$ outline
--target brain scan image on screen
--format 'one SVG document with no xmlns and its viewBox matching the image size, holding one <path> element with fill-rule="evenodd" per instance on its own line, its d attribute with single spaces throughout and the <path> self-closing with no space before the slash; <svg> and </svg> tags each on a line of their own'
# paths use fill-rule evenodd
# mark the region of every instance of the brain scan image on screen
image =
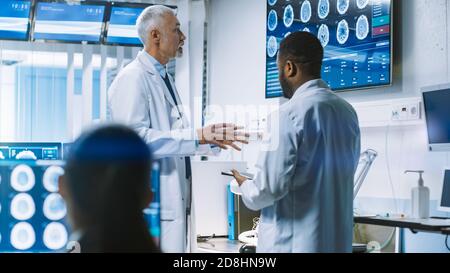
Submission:
<svg viewBox="0 0 450 273">
<path fill-rule="evenodd" d="M 50 192 L 57 192 L 58 190 L 58 181 L 59 177 L 63 175 L 64 171 L 61 167 L 57 166 L 50 166 L 45 172 L 43 176 L 43 184 L 45 189 Z"/>
<path fill-rule="evenodd" d="M 300 13 L 300 18 L 303 23 L 308 23 L 312 16 L 312 9 L 311 4 L 309 0 L 307 0 L 302 3 Z"/>
<path fill-rule="evenodd" d="M 12 199 L 11 204 L 11 209 L 10 211 L 12 216 L 16 219 L 22 221 L 27 220 L 34 216 L 36 210 L 35 205 L 33 199 L 30 195 L 25 193 L 22 193 L 17 195 Z"/>
<path fill-rule="evenodd" d="M 318 7 L 318 15 L 320 19 L 324 19 L 328 16 L 330 9 L 330 5 L 329 0 L 319 0 Z"/>
<path fill-rule="evenodd" d="M 275 10 L 271 10 L 269 13 L 268 18 L 268 28 L 270 31 L 274 31 L 277 28 L 278 22 L 277 14 Z"/>
<path fill-rule="evenodd" d="M 62 197 L 57 193 L 53 193 L 49 195 L 48 195 L 44 201 L 43 208 L 43 210 L 44 216 L 48 218 L 49 220 L 56 221 L 60 220 L 66 216 L 66 206 L 64 201 Z"/>
<path fill-rule="evenodd" d="M 35 232 L 32 226 L 28 223 L 24 222 L 19 222 L 21 223 L 18 223 L 12 228 L 10 236 L 10 242 L 12 246 L 18 250 L 26 250 L 30 248 L 35 244 L 36 238 Z"/>
<path fill-rule="evenodd" d="M 67 244 L 68 240 L 68 233 L 65 227 L 61 223 L 53 222 L 49 224 L 48 224 L 45 229 L 43 235 L 43 239 L 44 245 L 48 248 L 52 250 L 57 250 L 61 249 Z"/>
<path fill-rule="evenodd" d="M 368 37 L 369 31 L 369 22 L 368 18 L 364 15 L 362 15 L 358 18 L 356 26 L 356 35 L 359 40 L 363 40 Z"/>
<path fill-rule="evenodd" d="M 329 41 L 329 29 L 327 25 L 323 24 L 322 24 L 319 29 L 318 34 L 318 39 L 319 39 L 321 43 L 324 48 L 328 45 Z"/>
<path fill-rule="evenodd" d="M 30 190 L 34 187 L 35 183 L 35 176 L 33 171 L 29 166 L 25 165 L 19 165 L 12 171 L 11 176 L 11 187 L 15 190 L 19 192 L 25 192 Z"/>
<path fill-rule="evenodd" d="M 268 4 L 271 6 L 275 5 L 277 1 L 278 0 L 268 0 Z"/>
<path fill-rule="evenodd" d="M 277 54 L 278 49 L 278 45 L 277 40 L 274 36 L 270 36 L 270 38 L 268 40 L 267 48 L 267 52 L 268 56 L 272 58 L 273 57 Z"/>
<path fill-rule="evenodd" d="M 359 9 L 363 9 L 369 4 L 369 0 L 357 0 L 357 6 Z"/>
<path fill-rule="evenodd" d="M 283 21 L 285 26 L 288 28 L 291 26 L 294 21 L 294 11 L 292 5 L 288 5 L 285 9 L 284 12 Z"/>
<path fill-rule="evenodd" d="M 347 22 L 345 19 L 340 21 L 337 27 L 337 34 L 336 32 L 337 39 L 339 43 L 341 45 L 346 43 L 349 37 L 349 27 Z"/>
<path fill-rule="evenodd" d="M 16 157 L 17 160 L 37 160 L 37 158 L 35 154 L 31 151 L 22 151 L 18 153 Z"/>
<path fill-rule="evenodd" d="M 340 15 L 344 15 L 348 10 L 349 8 L 349 4 L 350 0 L 338 0 L 337 3 L 337 8 L 338 12 Z"/>
</svg>

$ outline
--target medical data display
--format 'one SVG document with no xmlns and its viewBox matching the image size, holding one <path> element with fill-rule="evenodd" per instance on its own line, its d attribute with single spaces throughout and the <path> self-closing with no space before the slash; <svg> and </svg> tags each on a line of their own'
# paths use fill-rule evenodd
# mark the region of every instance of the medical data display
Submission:
<svg viewBox="0 0 450 273">
<path fill-rule="evenodd" d="M 0 184 L 0 252 L 61 252 L 66 250 L 70 231 L 66 222 L 67 209 L 64 200 L 58 192 L 58 178 L 65 173 L 60 164 L 53 161 L 29 161 L 25 162 L 0 160 L 0 176 L 3 180 Z"/>
<path fill-rule="evenodd" d="M 0 11 L 0 39 L 17 40 L 28 40 L 29 28 L 29 20 L 31 8 L 31 0 L 26 0 L 22 1 L 18 0 L 2 0 Z"/>
<path fill-rule="evenodd" d="M 392 18 L 391 13 L 391 0 L 301 0 L 297 1 L 281 0 L 267 0 L 266 77 L 266 97 L 270 98 L 282 96 L 281 86 L 278 81 L 278 74 L 276 59 L 280 43 L 283 38 L 296 31 L 307 31 L 317 36 L 324 47 L 324 55 L 322 71 L 322 77 L 334 91 L 342 91 L 352 89 L 360 89 L 391 84 L 391 64 L 392 60 L 391 45 Z"/>
<path fill-rule="evenodd" d="M 144 7 L 132 7 L 112 6 L 110 16 L 109 24 L 108 29 L 106 35 L 106 44 L 120 45 L 143 46 L 138 36 L 136 25 L 136 21 L 139 16 L 144 9 Z"/>
<path fill-rule="evenodd" d="M 101 39 L 101 34 L 105 11 L 105 5 L 99 4 L 90 4 L 86 3 L 80 4 L 70 4 L 55 2 L 37 2 L 35 14 L 35 21 L 33 35 L 33 40 L 43 40 L 69 42 L 80 43 L 80 42 L 95 43 L 100 43 Z"/>
<path fill-rule="evenodd" d="M 0 143 L 0 160 L 62 160 L 62 147 L 61 143 Z"/>
</svg>

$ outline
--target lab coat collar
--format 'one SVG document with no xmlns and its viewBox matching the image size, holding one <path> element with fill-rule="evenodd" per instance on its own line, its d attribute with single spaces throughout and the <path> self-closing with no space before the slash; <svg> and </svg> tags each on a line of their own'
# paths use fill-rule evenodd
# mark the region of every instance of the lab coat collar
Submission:
<svg viewBox="0 0 450 273">
<path fill-rule="evenodd" d="M 293 99 L 300 96 L 304 93 L 309 90 L 322 89 L 322 88 L 329 89 L 329 87 L 326 82 L 321 79 L 314 79 L 316 80 L 311 80 L 305 83 L 298 88 L 292 98 Z"/>
<path fill-rule="evenodd" d="M 158 75 L 160 74 L 155 67 L 148 56 L 149 56 L 149 54 L 143 50 L 139 52 L 137 56 L 137 60 L 143 65 L 147 72 L 148 72 L 153 75 Z"/>
<path fill-rule="evenodd" d="M 155 79 L 163 89 L 164 95 L 166 99 L 172 106 L 177 108 L 178 110 L 178 107 L 172 98 L 172 97 L 169 90 L 166 85 L 160 73 L 152 62 L 151 57 L 148 53 L 143 50 L 139 52 L 137 56 L 137 60 L 141 63 L 146 70 L 148 72 L 153 76 L 157 76 L 157 79 Z M 181 99 L 178 96 L 177 92 L 175 92 L 176 89 L 175 89 L 171 79 L 169 78 L 170 82 L 174 91 L 177 99 L 177 100 Z"/>
</svg>

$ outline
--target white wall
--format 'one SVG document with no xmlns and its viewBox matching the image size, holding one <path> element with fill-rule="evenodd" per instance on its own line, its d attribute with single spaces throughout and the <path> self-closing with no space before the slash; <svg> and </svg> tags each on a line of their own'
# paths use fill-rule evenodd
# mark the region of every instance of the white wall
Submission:
<svg viewBox="0 0 450 273">
<path fill-rule="evenodd" d="M 265 42 L 266 0 L 211 0 L 209 13 L 210 23 L 209 39 L 210 43 L 210 80 L 211 104 L 267 104 L 279 101 L 264 99 L 265 65 Z M 449 74 L 449 39 L 448 26 L 450 2 L 443 0 L 409 0 L 407 1 L 397 1 L 395 30 L 394 83 L 391 87 L 343 93 L 342 97 L 353 103 L 398 98 L 419 97 L 421 87 L 450 81 Z M 442 170 L 446 164 L 450 166 L 449 153 L 428 153 L 425 127 L 421 125 L 407 127 L 391 128 L 382 127 L 362 130 L 362 149 L 373 148 L 379 152 L 379 156 L 373 166 L 360 192 L 360 197 L 390 198 L 394 197 L 406 199 L 410 197 L 410 189 L 416 184 L 417 176 L 402 174 L 407 169 L 425 169 L 425 182 L 431 189 L 432 200 L 439 198 L 442 181 Z M 230 156 L 233 160 L 242 157 L 252 163 L 255 159 L 255 150 L 249 147 L 243 155 Z M 388 173 L 387 161 L 391 167 Z M 396 211 L 393 205 L 389 210 Z M 386 154 L 386 139 L 388 146 Z M 393 187 L 389 181 L 390 175 Z"/>
<path fill-rule="evenodd" d="M 271 105 L 279 105 L 279 99 L 265 100 L 265 46 L 266 32 L 265 28 L 266 12 L 266 0 L 211 0 L 208 13 L 209 71 L 209 104 L 216 107 L 220 106 L 224 114 L 208 117 L 215 122 L 220 122 L 224 120 L 228 122 L 235 122 L 241 125 L 248 125 L 267 115 Z M 248 160 L 252 166 L 257 159 L 258 143 L 245 146 L 242 153 L 231 151 L 223 153 L 221 159 Z M 239 113 L 235 116 L 228 114 L 227 108 L 236 107 Z M 256 113 L 245 112 L 254 109 Z"/>
</svg>

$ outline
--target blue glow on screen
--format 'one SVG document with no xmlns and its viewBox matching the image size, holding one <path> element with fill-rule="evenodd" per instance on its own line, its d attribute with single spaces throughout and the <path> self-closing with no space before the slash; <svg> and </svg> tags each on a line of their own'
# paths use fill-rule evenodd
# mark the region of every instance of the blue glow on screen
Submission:
<svg viewBox="0 0 450 273">
<path fill-rule="evenodd" d="M 31 6 L 31 1 L 20 1 L 2 0 L 0 11 L 0 39 L 11 39 L 24 40 L 28 39 L 28 32 L 29 24 L 28 24 Z"/>
<path fill-rule="evenodd" d="M 136 21 L 139 16 L 144 9 L 144 8 L 117 7 L 112 7 L 106 42 L 116 44 L 142 45 L 137 33 L 136 26 L 135 28 Z"/>
<path fill-rule="evenodd" d="M 36 19 L 34 31 L 34 39 L 39 40 L 51 40 L 75 42 L 80 42 L 84 41 L 89 42 L 99 42 L 101 35 L 103 19 L 105 10 L 105 6 L 99 5 L 70 5 L 62 3 L 49 3 L 39 2 L 37 5 Z"/>
<path fill-rule="evenodd" d="M 64 252 L 69 238 L 70 230 L 67 224 L 67 211 L 65 203 L 58 191 L 58 177 L 64 173 L 62 166 L 59 162 L 42 161 L 38 162 L 30 161 L 21 162 L 15 161 L 0 161 L 0 175 L 2 179 L 0 186 L 0 253 L 23 252 Z"/>
<path fill-rule="evenodd" d="M 387 85 L 391 84 L 391 0 L 308 0 L 292 1 L 282 0 L 274 1 L 268 0 L 267 4 L 266 73 L 266 97 L 270 98 L 282 96 L 281 86 L 278 81 L 278 71 L 276 63 L 276 59 L 279 46 L 283 38 L 296 31 L 307 31 L 318 37 L 325 49 L 322 71 L 322 77 L 329 85 L 332 90 L 337 91 Z"/>
</svg>

